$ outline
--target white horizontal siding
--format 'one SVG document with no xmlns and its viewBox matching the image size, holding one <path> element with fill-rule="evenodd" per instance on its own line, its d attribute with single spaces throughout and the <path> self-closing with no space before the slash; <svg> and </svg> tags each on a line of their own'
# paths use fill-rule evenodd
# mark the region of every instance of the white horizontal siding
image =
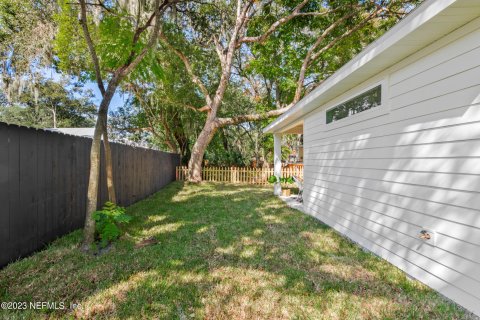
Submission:
<svg viewBox="0 0 480 320">
<path fill-rule="evenodd" d="M 438 239 L 437 246 L 445 250 L 457 254 L 459 247 L 472 249 L 480 237 L 480 229 L 474 227 L 457 221 L 449 220 L 437 215 L 431 215 L 389 203 L 382 202 L 381 199 L 377 200 L 368 198 L 368 194 L 362 195 L 351 193 L 347 190 L 333 187 L 331 188 L 321 187 L 313 184 L 309 184 L 310 191 L 315 192 L 318 199 L 330 200 L 336 203 L 342 203 L 354 210 L 362 210 L 376 216 L 380 214 L 393 219 L 420 227 L 432 226 L 436 226 L 436 231 L 442 236 Z M 478 255 L 466 258 L 470 261 L 480 262 Z M 466 237 L 467 233 L 470 236 Z"/>
<path fill-rule="evenodd" d="M 418 87 L 414 90 L 405 93 L 395 97 L 391 97 L 390 103 L 392 109 L 398 109 L 403 108 L 436 98 L 440 96 L 449 94 L 466 88 L 467 83 L 469 87 L 473 86 L 480 85 L 480 77 L 478 77 L 480 66 L 479 67 L 460 72 L 451 77 L 433 82 L 423 86 Z"/>
<path fill-rule="evenodd" d="M 308 212 L 438 291 L 474 312 L 480 315 L 480 29 L 465 34 L 458 30 L 453 34 L 421 51 L 413 56 L 326 104 L 304 120 L 305 206 Z M 352 116 L 329 125 L 325 125 L 325 110 L 361 92 L 378 81 L 384 81 L 387 98 L 382 103 L 383 109 Z M 437 231 L 436 246 L 419 241 L 418 234 L 424 228 Z"/>
<path fill-rule="evenodd" d="M 375 168 L 358 170 L 358 168 L 320 167 L 313 165 L 311 171 L 317 174 L 326 175 L 351 177 L 396 183 L 401 183 L 421 186 L 425 186 L 433 188 L 440 188 L 450 190 L 469 191 L 476 190 L 480 192 L 480 179 L 478 175 L 474 175 L 453 173 L 425 172 L 418 172 L 402 170 L 403 171 L 385 170 Z"/>
<path fill-rule="evenodd" d="M 331 197 L 364 211 L 371 215 L 378 211 L 379 214 L 393 217 L 397 220 L 409 223 L 415 223 L 418 227 L 436 226 L 435 230 L 439 233 L 441 229 L 443 234 L 451 239 L 445 242 L 446 247 L 442 247 L 443 243 L 442 241 L 447 239 L 443 239 L 436 245 L 454 253 L 477 248 L 477 244 L 471 243 L 478 239 L 479 229 L 464 224 L 460 224 L 455 221 L 447 221 L 440 223 L 443 217 L 433 216 L 427 216 L 421 212 L 420 213 L 404 208 L 393 207 L 389 203 L 385 203 L 380 200 L 376 203 L 371 199 L 358 195 L 362 193 L 357 190 L 357 194 L 351 194 L 347 192 L 342 192 L 344 188 L 339 185 L 328 188 L 321 184 L 313 184 L 306 182 L 310 187 L 312 192 L 315 192 L 322 197 Z M 475 253 L 467 258 L 480 264 L 480 254 Z M 361 197 L 353 201 L 349 198 L 352 197 Z M 416 214 L 411 214 L 402 210 L 406 210 L 414 212 Z M 418 230 L 413 235 L 418 235 Z M 378 210 L 380 208 L 388 212 Z M 415 219 L 411 217 L 415 215 Z"/>
<path fill-rule="evenodd" d="M 433 172 L 471 174 L 480 175 L 480 161 L 475 158 L 466 158 L 450 159 L 446 158 L 424 159 L 352 159 L 330 160 L 323 160 L 315 161 L 309 156 L 304 156 L 305 163 L 308 165 L 329 167 L 348 168 L 371 169 L 393 170 L 398 171 Z"/>
<path fill-rule="evenodd" d="M 472 262 L 462 257 L 441 249 L 424 244 L 412 233 L 413 226 L 409 227 L 407 223 L 393 223 L 383 218 L 380 220 L 373 220 L 373 217 L 365 218 L 341 207 L 332 204 L 328 202 L 317 201 L 317 203 L 309 205 L 310 210 L 323 211 L 335 219 L 341 218 L 356 226 L 362 227 L 371 231 L 389 241 L 388 243 L 383 243 L 384 247 L 390 251 L 394 250 L 398 253 L 403 251 L 407 255 L 417 256 L 427 263 L 426 267 L 433 264 L 436 268 L 435 275 L 447 281 L 453 276 L 459 281 L 456 285 L 461 289 L 466 291 L 473 295 L 477 295 L 480 284 L 478 278 L 480 270 L 476 269 L 472 271 L 471 266 Z M 416 264 L 420 261 L 417 257 Z M 468 276 L 463 272 L 468 272 Z"/>
<path fill-rule="evenodd" d="M 391 74 L 391 82 L 392 88 L 402 83 L 408 82 L 413 78 L 417 77 L 425 79 L 424 83 L 429 82 L 425 75 L 431 75 L 429 70 L 437 70 L 436 67 L 447 64 L 451 61 L 455 61 L 454 68 L 445 68 L 439 71 L 437 79 L 443 78 L 445 74 L 449 74 L 464 63 L 470 64 L 466 61 L 457 61 L 462 60 L 474 50 L 478 50 L 480 45 L 477 41 L 475 33 L 470 33 L 465 35 L 460 39 L 455 40 L 455 45 L 450 45 L 434 51 L 421 59 L 415 65 L 416 68 L 412 71 L 412 69 L 407 67 L 396 71 L 394 74 Z M 461 52 L 457 51 L 460 46 L 462 48 Z M 471 64 L 469 68 L 473 67 Z"/>
<path fill-rule="evenodd" d="M 458 274 L 453 276 L 448 282 L 443 279 L 445 277 L 438 277 L 436 271 L 443 268 L 436 265 L 434 260 L 427 260 L 419 255 L 401 249 L 401 244 L 387 239 L 369 229 L 353 223 L 324 210 L 316 210 L 311 207 L 309 213 L 350 238 L 366 248 L 377 254 L 406 272 L 417 279 L 429 285 L 429 286 L 462 305 L 468 309 L 478 314 L 480 301 L 476 296 L 467 292 L 455 285 Z M 394 243 L 395 247 L 390 246 Z"/>
<path fill-rule="evenodd" d="M 349 150 L 355 150 L 369 148 L 376 148 L 396 146 L 420 145 L 450 142 L 470 141 L 474 140 L 476 141 L 480 139 L 480 121 L 462 123 L 454 125 L 440 126 L 427 129 L 421 129 L 409 132 L 396 132 L 386 131 L 378 132 L 378 135 L 370 134 L 363 134 L 353 141 L 343 140 L 330 141 L 326 143 L 318 143 L 314 140 L 309 140 L 313 146 L 320 148 L 317 152 L 327 152 Z"/>
<path fill-rule="evenodd" d="M 398 130 L 414 131 L 415 130 L 436 127 L 440 125 L 446 125 L 464 122 L 472 117 L 478 120 L 479 114 L 479 110 L 471 107 L 480 104 L 480 85 L 478 85 L 447 94 L 422 102 L 422 108 L 418 108 L 414 105 L 404 109 L 391 111 L 378 117 L 369 117 L 364 121 L 360 121 L 347 123 L 335 130 L 335 132 L 326 136 L 320 133 L 327 131 L 328 126 L 317 125 L 312 128 L 312 136 L 307 139 L 316 140 L 329 139 L 333 136 L 340 136 L 343 134 L 351 134 L 357 132 L 364 132 L 364 128 L 377 129 L 371 133 L 383 132 L 384 127 L 396 126 Z M 408 121 L 408 123 L 399 123 L 399 121 Z M 438 120 L 440 123 L 433 122 Z"/>
</svg>

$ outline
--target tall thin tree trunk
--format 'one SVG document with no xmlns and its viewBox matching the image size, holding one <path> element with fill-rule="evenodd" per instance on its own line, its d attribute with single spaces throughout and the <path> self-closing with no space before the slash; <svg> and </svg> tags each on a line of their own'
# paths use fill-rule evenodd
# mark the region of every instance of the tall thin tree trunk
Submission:
<svg viewBox="0 0 480 320">
<path fill-rule="evenodd" d="M 57 118 L 55 106 L 53 109 L 52 107 L 53 121 L 53 128 L 55 128 L 56 130 L 57 126 Z"/>
<path fill-rule="evenodd" d="M 97 210 L 99 180 L 100 172 L 100 156 L 101 138 L 104 133 L 103 127 L 106 122 L 108 109 L 109 105 L 118 85 L 118 80 L 113 78 L 104 95 L 99 108 L 91 149 L 90 158 L 90 168 L 88 185 L 86 210 L 83 241 L 82 244 L 82 250 L 87 252 L 91 250 L 91 246 L 94 242 L 95 230 L 95 222 L 92 215 Z"/>
<path fill-rule="evenodd" d="M 89 252 L 94 241 L 95 229 L 95 222 L 93 219 L 92 214 L 96 211 L 97 207 L 98 189 L 100 169 L 100 146 L 103 126 L 101 124 L 101 116 L 99 112 L 91 147 L 90 160 L 90 167 L 88 188 L 87 195 L 87 210 L 85 218 L 84 233 L 82 246 L 82 250 Z"/>
<path fill-rule="evenodd" d="M 111 149 L 108 136 L 108 131 L 106 123 L 104 123 L 103 128 L 103 142 L 105 154 L 105 164 L 108 195 L 109 201 L 115 204 L 117 203 L 115 188 L 114 184 L 113 171 L 113 162 L 111 153 Z M 105 122 L 108 120 L 106 116 Z"/>
<path fill-rule="evenodd" d="M 155 11 L 145 27 L 137 27 L 133 39 L 133 47 L 136 47 L 143 32 L 147 29 L 155 16 L 155 20 L 153 30 L 146 44 L 140 52 L 136 54 L 136 50 L 132 50 L 126 63 L 114 72 L 106 90 L 104 88 L 99 60 L 95 50 L 95 46 L 90 35 L 87 22 L 87 5 L 85 0 L 79 0 L 80 8 L 80 22 L 91 57 L 94 66 L 97 83 L 99 88 L 102 93 L 102 100 L 98 112 L 92 144 L 90 158 L 90 167 L 88 188 L 87 195 L 87 206 L 84 230 L 84 237 L 82 245 L 82 250 L 89 251 L 94 241 L 95 231 L 95 222 L 92 215 L 95 212 L 97 205 L 100 165 L 100 148 L 102 135 L 105 135 L 106 146 L 107 169 L 108 175 L 112 178 L 111 152 L 109 147 L 106 126 L 109 106 L 115 92 L 121 80 L 136 68 L 151 48 L 156 45 L 161 25 L 162 14 L 170 5 L 167 1 L 160 6 L 160 0 L 156 0 L 154 5 Z M 113 179 L 110 179 L 111 184 L 113 187 Z M 113 197 L 115 197 L 113 188 L 108 191 L 113 190 Z"/>
<path fill-rule="evenodd" d="M 192 149 L 190 159 L 188 164 L 189 172 L 189 182 L 201 182 L 202 178 L 202 165 L 205 152 L 207 147 L 211 141 L 214 135 L 218 128 L 214 119 L 208 119 L 205 125 L 197 139 Z"/>
</svg>

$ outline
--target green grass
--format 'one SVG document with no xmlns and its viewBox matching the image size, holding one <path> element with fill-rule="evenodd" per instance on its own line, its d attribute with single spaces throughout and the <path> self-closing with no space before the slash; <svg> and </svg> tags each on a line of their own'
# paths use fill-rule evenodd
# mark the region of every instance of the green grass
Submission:
<svg viewBox="0 0 480 320">
<path fill-rule="evenodd" d="M 83 254 L 77 248 L 82 235 L 78 230 L 56 241 L 46 249 L 30 257 L 11 264 L 0 271 L 0 301 L 43 301 L 77 303 L 82 307 L 73 310 L 55 310 L 0 311 L 0 318 L 43 318 L 196 319 L 456 319 L 464 317 L 463 311 L 445 300 L 421 283 L 407 279 L 404 273 L 386 262 L 364 251 L 315 219 L 289 208 L 271 194 L 271 189 L 214 184 L 185 185 L 181 183 L 173 183 L 157 194 L 128 208 L 127 212 L 135 218 L 127 233 L 108 253 L 96 257 Z M 152 236 L 159 240 L 158 244 L 136 249 L 134 244 Z"/>
</svg>

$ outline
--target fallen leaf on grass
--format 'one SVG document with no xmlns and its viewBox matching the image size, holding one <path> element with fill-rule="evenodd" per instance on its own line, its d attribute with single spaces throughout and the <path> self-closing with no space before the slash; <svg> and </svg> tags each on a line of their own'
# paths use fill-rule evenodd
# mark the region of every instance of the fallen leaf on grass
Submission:
<svg viewBox="0 0 480 320">
<path fill-rule="evenodd" d="M 146 246 L 153 245 L 158 243 L 158 240 L 153 237 L 149 237 L 151 238 L 144 239 L 139 242 L 135 245 L 135 248 L 142 248 Z"/>
</svg>

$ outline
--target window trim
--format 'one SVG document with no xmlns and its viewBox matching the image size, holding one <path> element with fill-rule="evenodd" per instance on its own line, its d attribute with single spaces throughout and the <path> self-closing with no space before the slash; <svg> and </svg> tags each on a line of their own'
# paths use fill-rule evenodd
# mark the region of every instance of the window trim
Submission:
<svg viewBox="0 0 480 320">
<path fill-rule="evenodd" d="M 331 108 L 326 111 L 326 124 L 328 124 L 339 121 L 345 118 L 351 117 L 374 108 L 377 108 L 381 106 L 383 101 L 382 96 L 383 88 L 381 84 L 368 90 L 364 90 L 364 91 L 354 96 L 348 100 L 342 103 L 338 104 Z M 344 110 L 339 111 L 344 114 L 338 115 L 337 110 L 342 109 Z M 333 111 L 333 116 L 328 114 Z M 336 116 L 340 116 L 341 118 L 335 119 Z M 357 110 L 362 108 L 366 108 L 363 110 Z"/>
<path fill-rule="evenodd" d="M 389 84 L 388 77 L 386 77 L 381 80 L 376 81 L 369 85 L 353 91 L 340 100 L 330 107 L 324 109 L 323 114 L 323 124 L 325 131 L 329 131 L 337 128 L 355 123 L 364 121 L 375 118 L 379 116 L 383 115 L 389 112 L 388 105 L 389 107 L 388 94 Z M 329 123 L 327 123 L 327 112 L 332 109 L 378 86 L 381 86 L 381 104 L 375 107 Z"/>
</svg>

